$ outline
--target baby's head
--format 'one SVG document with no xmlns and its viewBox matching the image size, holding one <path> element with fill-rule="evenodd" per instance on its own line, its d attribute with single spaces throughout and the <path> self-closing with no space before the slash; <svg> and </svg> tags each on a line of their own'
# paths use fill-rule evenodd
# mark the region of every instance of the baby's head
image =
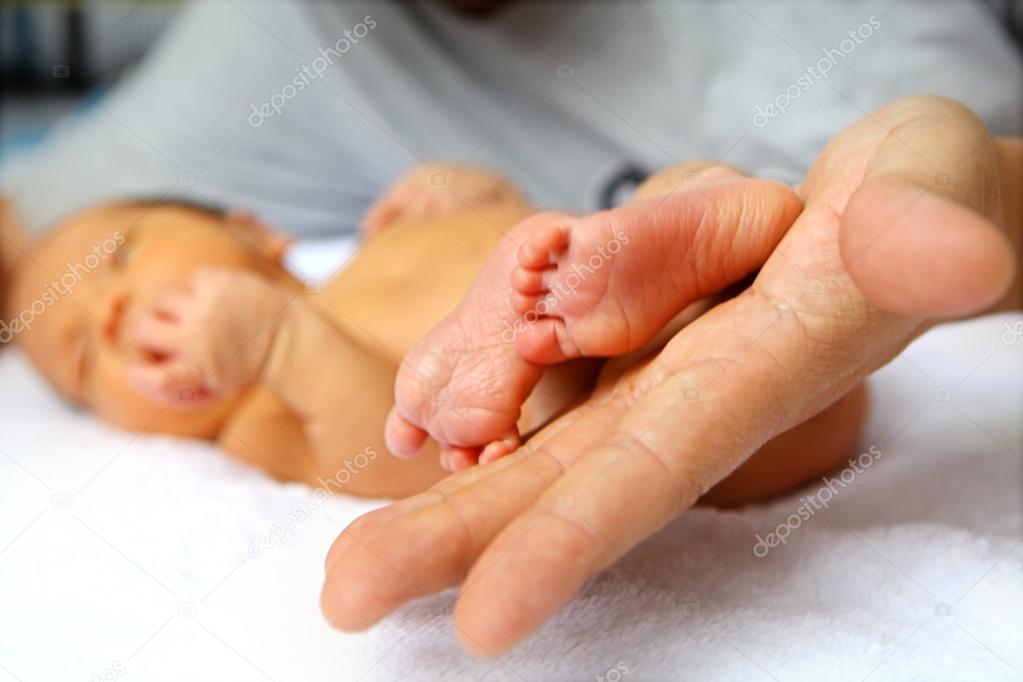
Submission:
<svg viewBox="0 0 1023 682">
<path fill-rule="evenodd" d="M 191 274 L 202 266 L 215 266 L 249 270 L 288 286 L 300 287 L 280 264 L 288 242 L 248 216 L 180 202 L 140 201 L 106 205 L 73 215 L 32 244 L 12 279 L 9 328 L 36 367 L 65 395 L 96 413 L 99 417 L 125 428 L 199 437 L 213 436 L 232 406 L 214 403 L 199 410 L 158 404 L 132 391 L 125 382 L 126 368 L 141 355 L 129 338 L 132 325 L 163 290 L 186 285 Z"/>
</svg>

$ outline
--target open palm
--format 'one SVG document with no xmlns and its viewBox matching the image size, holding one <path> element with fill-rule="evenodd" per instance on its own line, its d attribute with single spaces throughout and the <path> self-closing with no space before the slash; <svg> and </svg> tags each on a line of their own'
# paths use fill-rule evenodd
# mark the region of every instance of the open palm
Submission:
<svg viewBox="0 0 1023 682">
<path fill-rule="evenodd" d="M 960 105 L 940 98 L 918 97 L 898 101 L 847 129 L 821 154 L 800 190 L 806 208 L 747 291 L 707 312 L 676 335 L 656 357 L 620 375 L 607 376 L 590 399 L 547 427 L 512 457 L 447 478 L 430 490 L 360 518 L 339 537 L 328 558 L 322 606 L 330 622 L 343 629 L 366 628 L 408 600 L 461 584 L 454 625 L 463 647 L 486 656 L 504 653 L 537 629 L 578 591 L 586 580 L 686 509 L 771 438 L 817 414 L 898 353 L 935 320 L 965 316 L 1005 304 L 1017 257 L 1001 228 L 1019 228 L 1016 215 L 1006 221 L 998 147 L 976 116 Z"/>
</svg>

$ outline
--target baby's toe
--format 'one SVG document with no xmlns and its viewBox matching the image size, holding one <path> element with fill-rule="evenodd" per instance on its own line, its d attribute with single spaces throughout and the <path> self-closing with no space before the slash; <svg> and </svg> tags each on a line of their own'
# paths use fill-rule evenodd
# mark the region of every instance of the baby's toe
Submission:
<svg viewBox="0 0 1023 682">
<path fill-rule="evenodd" d="M 428 436 L 426 432 L 411 423 L 399 414 L 395 406 L 388 415 L 385 426 L 385 442 L 390 452 L 398 457 L 409 458 L 416 456 L 422 448 Z"/>
<path fill-rule="evenodd" d="M 558 255 L 564 252 L 568 248 L 570 224 L 560 216 L 547 218 L 547 224 L 541 224 L 531 231 L 519 248 L 517 258 L 519 265 L 523 268 L 534 270 L 546 269 L 554 264 Z M 546 217 L 541 215 L 538 219 Z"/>
<path fill-rule="evenodd" d="M 512 309 L 518 314 L 524 316 L 530 314 L 536 314 L 538 306 L 546 295 L 525 295 L 517 292 L 512 295 L 511 300 Z"/>
<path fill-rule="evenodd" d="M 476 464 L 480 455 L 480 449 L 476 448 L 446 445 L 442 445 L 440 451 L 440 465 L 446 470 L 454 473 L 470 467 Z"/>
<path fill-rule="evenodd" d="M 521 445 L 521 439 L 517 430 L 512 430 L 503 438 L 495 441 L 489 444 L 483 449 L 478 458 L 478 464 L 483 465 L 488 464 L 512 453 Z"/>
<path fill-rule="evenodd" d="M 516 351 L 520 357 L 528 362 L 543 365 L 557 364 L 567 360 L 580 357 L 582 353 L 570 337 L 565 321 L 559 318 L 548 317 L 529 323 L 525 330 L 516 337 L 515 342 Z"/>
<path fill-rule="evenodd" d="M 533 269 L 521 267 L 516 267 L 512 272 L 511 279 L 511 283 L 514 290 L 520 294 L 531 295 L 546 293 L 547 287 L 543 270 Z"/>
</svg>

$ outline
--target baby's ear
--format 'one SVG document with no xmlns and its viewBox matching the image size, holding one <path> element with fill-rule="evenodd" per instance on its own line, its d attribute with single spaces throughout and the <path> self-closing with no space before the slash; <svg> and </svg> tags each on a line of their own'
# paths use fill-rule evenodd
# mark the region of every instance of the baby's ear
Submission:
<svg viewBox="0 0 1023 682">
<path fill-rule="evenodd" d="M 280 260 L 292 243 L 292 239 L 275 231 L 253 214 L 245 211 L 232 211 L 227 215 L 227 220 L 244 231 L 269 250 L 275 259 Z"/>
</svg>

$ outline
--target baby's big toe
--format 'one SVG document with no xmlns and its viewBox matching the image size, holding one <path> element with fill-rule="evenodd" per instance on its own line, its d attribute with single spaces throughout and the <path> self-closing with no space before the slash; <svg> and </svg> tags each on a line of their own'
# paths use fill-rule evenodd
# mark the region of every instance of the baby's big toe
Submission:
<svg viewBox="0 0 1023 682">
<path fill-rule="evenodd" d="M 479 459 L 480 453 L 480 448 L 476 447 L 469 447 L 446 445 L 441 445 L 439 456 L 439 461 L 442 467 L 446 470 L 453 473 L 461 471 L 475 465 Z"/>
<path fill-rule="evenodd" d="M 427 438 L 427 433 L 402 417 L 398 412 L 397 407 L 393 407 L 388 415 L 385 426 L 385 442 L 389 451 L 398 457 L 409 458 L 416 456 L 422 448 Z"/>
<path fill-rule="evenodd" d="M 530 270 L 543 270 L 554 265 L 558 255 L 567 249 L 569 242 L 569 235 L 573 218 L 562 214 L 546 213 L 537 215 L 530 219 L 531 228 L 517 252 L 517 259 L 520 267 Z"/>
<path fill-rule="evenodd" d="M 516 337 L 515 344 L 516 351 L 521 358 L 529 362 L 539 365 L 548 365 L 557 364 L 570 359 L 581 357 L 582 353 L 569 334 L 565 321 L 559 318 L 551 317 L 546 317 L 530 323 L 526 329 Z"/>
</svg>

